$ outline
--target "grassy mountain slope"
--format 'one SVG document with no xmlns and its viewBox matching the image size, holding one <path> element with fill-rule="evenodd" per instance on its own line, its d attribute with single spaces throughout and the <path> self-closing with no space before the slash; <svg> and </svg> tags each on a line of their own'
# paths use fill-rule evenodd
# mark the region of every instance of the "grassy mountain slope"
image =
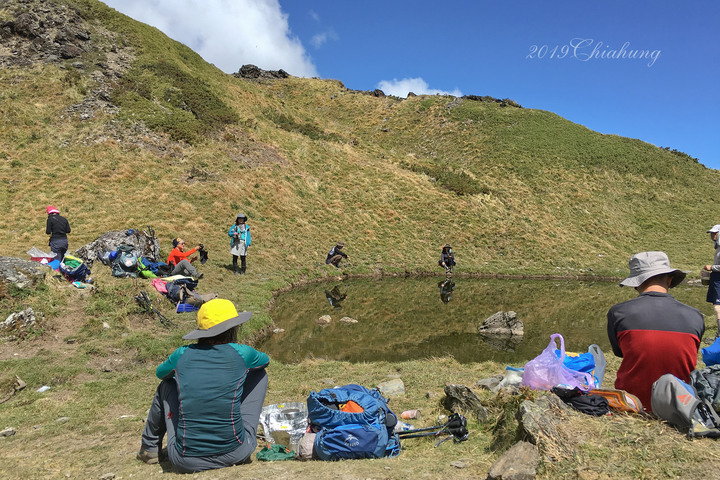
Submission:
<svg viewBox="0 0 720 480">
<path fill-rule="evenodd" d="M 351 264 L 345 273 L 360 274 L 436 272 L 440 246 L 449 241 L 455 249 L 459 272 L 479 273 L 623 276 L 631 253 L 653 249 L 666 250 L 675 266 L 695 271 L 712 257 L 706 229 L 717 221 L 710 194 L 720 186 L 720 174 L 685 156 L 635 140 L 594 132 L 549 112 L 520 108 L 509 102 L 439 96 L 379 97 L 346 89 L 339 80 L 288 78 L 250 80 L 225 74 L 182 45 L 94 0 L 10 0 L 0 3 L 0 255 L 22 257 L 31 246 L 45 247 L 45 205 L 55 204 L 71 223 L 70 250 L 86 244 L 107 231 L 153 226 L 167 256 L 173 236 L 204 243 L 211 253 L 201 291 L 214 291 L 256 314 L 245 328 L 247 335 L 268 326 L 272 292 L 296 282 L 338 275 L 323 259 L 335 241 L 344 239 Z M 23 341 L 0 344 L 0 390 L 18 375 L 31 386 L 52 385 L 46 396 L 29 389 L 0 406 L 0 417 L 18 429 L 13 448 L 0 455 L 0 475 L 16 478 L 97 477 L 112 468 L 121 476 L 146 475 L 149 470 L 131 460 L 138 443 L 140 422 L 156 384 L 153 367 L 182 342 L 181 336 L 194 325 L 191 316 L 175 315 L 167 302 L 156 305 L 180 327 L 167 332 L 138 310 L 132 298 L 146 283 L 115 279 L 99 264 L 93 269 L 99 288 L 86 297 L 53 278 L 35 291 L 0 287 L 0 318 L 30 305 L 42 315 L 41 329 Z M 588 465 L 615 478 L 644 475 L 657 467 L 656 450 L 668 459 L 661 471 L 678 476 L 688 462 L 702 474 L 704 450 L 686 445 L 658 422 L 624 416 L 619 422 L 578 420 L 572 427 L 597 441 L 579 446 L 578 457 L 542 467 L 543 477 L 571 476 Z M 446 381 L 471 385 L 479 378 L 502 371 L 505 365 L 481 364 L 462 365 L 448 358 L 397 364 L 311 361 L 291 366 L 275 363 L 267 403 L 301 399 L 325 377 L 339 383 L 375 384 L 385 376 L 402 373 L 410 392 L 393 406 L 440 413 L 436 400 L 425 398 L 425 391 L 440 391 Z M 447 451 L 413 442 L 397 463 L 254 465 L 250 475 L 263 476 L 273 467 L 277 477 L 326 478 L 331 467 L 348 477 L 429 478 L 482 476 L 509 444 L 492 436 L 513 436 L 506 415 L 493 426 L 471 421 L 472 439 L 452 450 L 452 459 L 473 457 L 472 467 L 462 472 L 451 466 Z M 227 230 L 239 211 L 247 213 L 253 234 L 247 277 L 235 277 L 229 269 Z M 31 452 L 49 452 L 48 461 L 38 461 Z M 610 359 L 609 376 L 618 366 L 618 359 Z M 55 423 L 60 416 L 71 416 L 71 423 Z M 499 403 L 492 412 L 502 416 L 505 407 Z M 217 478 L 231 478 L 230 468 Z"/>
<path fill-rule="evenodd" d="M 2 70 L 4 124 L 2 182 L 6 212 L 2 228 L 19 234 L 3 240 L 5 253 L 19 254 L 31 245 L 45 244 L 43 205 L 56 202 L 75 227 L 72 243 L 76 247 L 109 229 L 152 224 L 165 240 L 179 234 L 207 244 L 220 255 L 226 247 L 223 233 L 238 210 L 246 210 L 258 241 L 253 258 L 258 267 L 305 276 L 335 239 L 344 238 L 357 270 L 431 270 L 440 244 L 452 243 L 464 270 L 517 273 L 575 273 L 589 269 L 606 274 L 624 269 L 627 255 L 642 249 L 666 249 L 675 263 L 693 269 L 709 255 L 703 229 L 715 222 L 710 197 L 704 194 L 718 185 L 718 174 L 689 159 L 635 140 L 599 134 L 547 112 L 451 97 L 379 98 L 347 90 L 337 81 L 290 78 L 256 83 L 223 74 L 184 46 L 97 3 L 77 1 L 77 6 L 97 41 L 85 64 L 103 63 L 113 40 L 133 57 L 120 78 L 104 79 L 102 88 L 109 91 L 114 113 L 95 112 L 88 121 L 66 115 L 67 109 L 92 94 L 100 67 L 74 68 L 71 61 Z"/>
</svg>

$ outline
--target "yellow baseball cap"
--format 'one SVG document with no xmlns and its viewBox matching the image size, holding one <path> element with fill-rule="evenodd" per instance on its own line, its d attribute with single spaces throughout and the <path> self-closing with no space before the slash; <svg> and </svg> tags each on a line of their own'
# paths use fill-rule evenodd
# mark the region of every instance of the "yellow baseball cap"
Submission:
<svg viewBox="0 0 720 480">
<path fill-rule="evenodd" d="M 238 313 L 234 305 L 230 300 L 222 299 L 213 299 L 203 304 L 197 314 L 197 328 L 182 337 L 187 340 L 212 337 L 224 332 L 229 329 L 247 322 L 251 317 L 252 313 L 247 311 Z"/>
</svg>

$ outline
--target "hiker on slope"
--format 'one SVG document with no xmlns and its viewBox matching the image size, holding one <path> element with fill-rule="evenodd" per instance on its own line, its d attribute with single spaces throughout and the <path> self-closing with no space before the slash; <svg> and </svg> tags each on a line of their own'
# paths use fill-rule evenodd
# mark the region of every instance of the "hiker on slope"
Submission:
<svg viewBox="0 0 720 480">
<path fill-rule="evenodd" d="M 228 232 L 231 242 L 230 252 L 233 258 L 232 262 L 235 276 L 238 274 L 238 264 L 237 266 L 238 256 L 241 260 L 240 273 L 245 276 L 246 268 L 246 261 L 247 251 L 251 244 L 251 236 L 250 227 L 246 224 L 247 216 L 243 213 L 239 213 L 236 218 L 235 222 L 231 227 Z"/>
<path fill-rule="evenodd" d="M 446 269 L 446 274 L 452 273 L 455 265 L 455 260 L 453 252 L 451 247 L 449 244 L 445 244 L 442 250 L 440 259 L 438 265 Z"/>
<path fill-rule="evenodd" d="M 347 259 L 348 255 L 343 252 L 344 244 L 342 241 L 339 241 L 329 252 L 326 258 L 325 264 L 332 264 L 336 268 L 340 268 L 340 263 L 343 258 Z"/>
<path fill-rule="evenodd" d="M 198 258 L 197 257 L 193 257 L 188 260 L 189 256 L 201 249 L 200 245 L 199 245 L 190 250 L 185 251 L 185 241 L 179 237 L 174 239 L 173 240 L 173 249 L 168 257 L 167 264 L 173 268 L 169 276 L 178 275 L 190 276 L 196 279 L 201 279 L 203 274 L 198 272 L 196 268 L 190 263 Z"/>
<path fill-rule="evenodd" d="M 250 312 L 238 313 L 231 300 L 213 299 L 203 304 L 197 314 L 197 328 L 184 336 L 185 340 L 198 339 L 197 343 L 179 347 L 157 368 L 156 375 L 162 380 L 157 389 L 151 405 L 142 435 L 141 448 L 136 458 L 148 464 L 158 463 L 163 436 L 167 436 L 166 442 L 168 459 L 175 469 L 185 473 L 221 468 L 246 462 L 257 447 L 257 429 L 268 385 L 267 367 L 269 363 L 269 356 L 249 346 L 236 343 L 238 328 L 252 316 Z"/>
<path fill-rule="evenodd" d="M 667 291 L 677 285 L 687 276 L 684 272 L 670 267 L 669 259 L 664 252 L 651 251 L 634 254 L 629 261 L 630 275 L 619 285 L 635 287 L 639 294 L 636 298 L 612 306 L 607 315 L 607 332 L 614 354 L 622 359 L 615 383 L 615 388 L 624 390 L 638 397 L 647 411 L 651 411 L 651 393 L 653 383 L 663 375 L 669 373 L 686 382 L 690 382 L 690 372 L 695 369 L 700 345 L 705 329 L 704 318 L 700 311 L 676 300 Z"/>
<path fill-rule="evenodd" d="M 712 265 L 705 265 L 702 270 L 711 272 L 710 276 L 706 301 L 713 304 L 718 330 L 716 335 L 720 337 L 720 242 L 719 238 L 720 234 L 720 223 L 707 231 L 710 235 L 711 240 L 714 242 L 715 253 L 714 260 Z"/>
<path fill-rule="evenodd" d="M 62 262 L 68 249 L 68 241 L 67 234 L 72 232 L 68 220 L 59 214 L 59 210 L 54 205 L 49 205 L 45 208 L 48 215 L 46 226 L 46 234 L 50 235 L 49 244 L 52 252 L 56 254 L 56 260 Z"/>
</svg>

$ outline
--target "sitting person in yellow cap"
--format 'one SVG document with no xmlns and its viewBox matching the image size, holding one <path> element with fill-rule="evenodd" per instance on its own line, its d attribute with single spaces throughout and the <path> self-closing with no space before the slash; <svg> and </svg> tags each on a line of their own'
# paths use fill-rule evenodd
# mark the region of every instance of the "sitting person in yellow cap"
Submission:
<svg viewBox="0 0 720 480">
<path fill-rule="evenodd" d="M 256 432 L 268 385 L 268 378 L 265 370 L 269 362 L 269 356 L 246 345 L 237 344 L 237 329 L 251 317 L 250 311 L 238 314 L 231 300 L 213 299 L 203 304 L 197 315 L 197 329 L 186 334 L 183 339 L 198 339 L 197 343 L 178 348 L 157 369 L 156 375 L 162 380 L 156 391 L 142 435 L 141 448 L 136 458 L 147 463 L 157 463 L 163 437 L 167 434 L 167 450 L 170 463 L 180 472 L 187 473 L 219 468 L 244 463 L 257 447 Z"/>
</svg>

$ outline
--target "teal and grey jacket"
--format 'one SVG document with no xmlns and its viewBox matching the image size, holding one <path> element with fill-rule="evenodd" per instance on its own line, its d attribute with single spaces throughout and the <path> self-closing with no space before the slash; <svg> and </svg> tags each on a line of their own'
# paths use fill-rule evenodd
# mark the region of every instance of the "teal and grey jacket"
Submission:
<svg viewBox="0 0 720 480">
<path fill-rule="evenodd" d="M 234 223 L 230 229 L 229 228 L 228 234 L 231 239 L 231 247 L 233 244 L 234 236 L 237 232 L 240 240 L 244 240 L 247 246 L 251 246 L 251 238 L 250 227 L 246 224 L 242 224 L 238 225 Z"/>
<path fill-rule="evenodd" d="M 245 431 L 242 421 L 240 400 L 242 396 L 244 383 L 249 370 L 264 368 L 269 364 L 269 356 L 246 345 L 232 343 L 217 345 L 205 345 L 195 344 L 179 347 L 157 369 L 156 374 L 158 378 L 164 379 L 174 376 L 176 380 L 179 400 L 176 429 L 176 447 L 182 456 L 208 456 L 231 452 L 244 442 Z"/>
</svg>

